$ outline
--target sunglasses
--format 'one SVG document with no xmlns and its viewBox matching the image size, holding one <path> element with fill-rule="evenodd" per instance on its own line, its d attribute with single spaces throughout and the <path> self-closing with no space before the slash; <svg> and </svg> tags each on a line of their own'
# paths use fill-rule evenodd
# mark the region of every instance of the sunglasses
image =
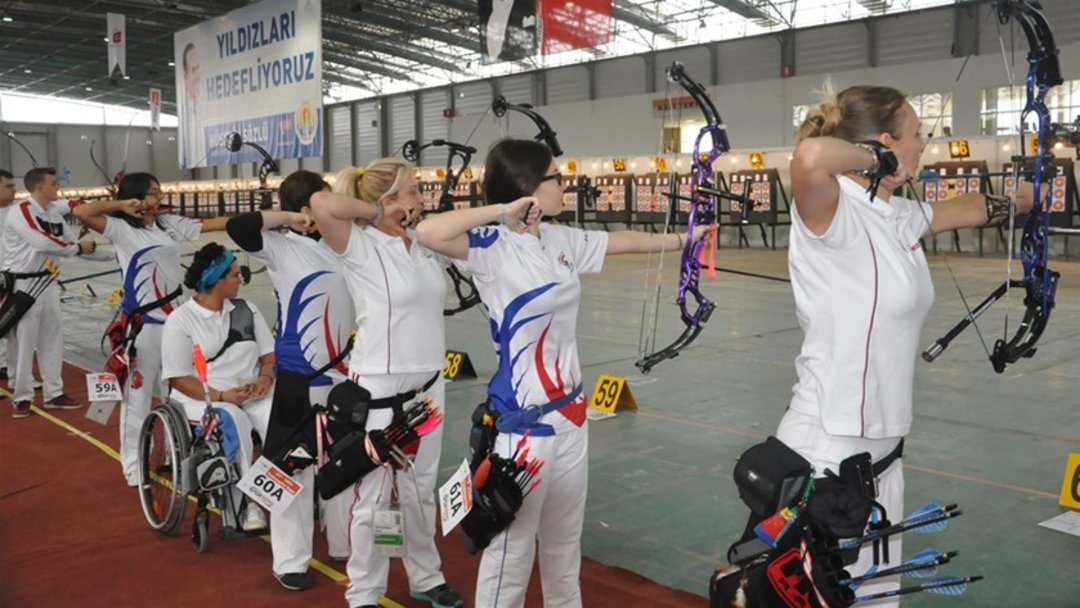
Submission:
<svg viewBox="0 0 1080 608">
<path fill-rule="evenodd" d="M 540 181 L 542 183 L 551 180 L 555 180 L 557 184 L 561 187 L 562 185 L 562 176 L 561 172 L 556 172 L 556 173 L 549 175 L 544 176 Z"/>
</svg>

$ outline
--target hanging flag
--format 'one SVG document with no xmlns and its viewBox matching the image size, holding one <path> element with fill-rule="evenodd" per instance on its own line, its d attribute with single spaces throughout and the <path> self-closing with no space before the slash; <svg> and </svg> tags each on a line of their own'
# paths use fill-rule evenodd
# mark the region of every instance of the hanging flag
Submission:
<svg viewBox="0 0 1080 608">
<path fill-rule="evenodd" d="M 479 0 L 478 6 L 481 55 L 483 64 L 522 59 L 537 54 L 537 27 L 536 0 Z"/>
<path fill-rule="evenodd" d="M 107 13 L 108 62 L 109 66 L 107 75 L 112 76 L 118 66 L 121 74 L 126 75 L 126 44 L 125 17 L 123 14 L 111 13 Z"/>
<path fill-rule="evenodd" d="M 569 50 L 595 47 L 611 42 L 613 35 L 612 4 L 611 0 L 543 0 L 541 7 L 541 16 L 543 36 L 542 54 L 546 55 L 564 52 Z"/>
<path fill-rule="evenodd" d="M 149 88 L 149 102 L 151 122 L 151 128 L 156 131 L 160 131 L 161 92 L 161 89 L 157 88 Z"/>
</svg>

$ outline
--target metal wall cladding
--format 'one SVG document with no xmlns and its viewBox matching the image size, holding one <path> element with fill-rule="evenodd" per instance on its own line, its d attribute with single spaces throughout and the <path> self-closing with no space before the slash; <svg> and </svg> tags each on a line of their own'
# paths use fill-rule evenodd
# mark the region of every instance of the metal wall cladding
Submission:
<svg viewBox="0 0 1080 608">
<path fill-rule="evenodd" d="M 420 131 L 419 135 L 422 144 L 437 139 L 446 139 L 449 135 L 449 118 L 445 117 L 444 113 L 450 106 L 448 89 L 438 89 L 420 93 Z M 419 164 L 424 165 L 439 164 L 445 161 L 445 153 L 434 149 L 429 149 L 422 152 Z"/>
<path fill-rule="evenodd" d="M 357 165 L 363 166 L 383 156 L 381 146 L 379 120 L 379 101 L 358 102 L 354 107 L 354 120 L 355 128 L 354 137 Z"/>
<path fill-rule="evenodd" d="M 861 23 L 846 23 L 796 31 L 795 53 L 796 57 L 796 73 L 800 75 L 823 73 L 833 73 L 850 69 L 867 68 L 868 58 L 869 34 L 866 26 Z"/>
<path fill-rule="evenodd" d="M 494 97 L 491 81 L 477 81 L 454 86 L 454 105 L 457 117 L 474 115 L 478 116 L 486 112 Z"/>
<path fill-rule="evenodd" d="M 655 87 L 655 92 L 661 95 L 667 92 L 673 95 L 680 96 L 684 94 L 680 86 L 669 82 L 667 78 L 667 71 L 674 61 L 678 61 L 684 65 L 685 72 L 696 81 L 706 86 L 712 84 L 713 75 L 710 55 L 707 47 L 688 47 L 690 48 L 661 51 L 656 54 Z"/>
<path fill-rule="evenodd" d="M 415 99 L 413 95 L 397 95 L 389 98 L 390 108 L 390 144 L 389 155 L 395 155 L 399 152 L 406 141 L 416 138 L 416 110 Z"/>
<path fill-rule="evenodd" d="M 774 35 L 729 41 L 720 44 L 718 50 L 719 76 L 719 84 L 723 84 L 775 79 L 779 77 L 780 69 L 780 42 Z"/>
<path fill-rule="evenodd" d="M 596 87 L 595 93 L 597 99 L 643 94 L 646 90 L 646 66 L 644 58 L 640 56 L 633 56 L 604 61 L 594 64 L 595 69 Z"/>
<path fill-rule="evenodd" d="M 545 103 L 549 105 L 563 103 L 568 103 L 589 100 L 589 77 L 587 68 L 579 65 L 550 69 L 545 75 Z"/>
<path fill-rule="evenodd" d="M 521 74 L 501 78 L 496 81 L 496 86 L 498 93 L 504 96 L 510 103 L 517 104 L 535 104 L 533 83 L 535 76 L 532 74 Z"/>
<path fill-rule="evenodd" d="M 350 103 L 332 106 L 327 106 L 325 113 L 329 121 L 328 125 L 329 137 L 326 143 L 330 169 L 334 170 L 351 165 L 353 158 L 352 118 L 352 109 Z"/>
<path fill-rule="evenodd" d="M 954 36 L 954 17 L 950 9 L 911 13 L 875 20 L 875 29 L 878 65 L 895 65 L 916 63 L 941 59 L 950 57 Z"/>
</svg>

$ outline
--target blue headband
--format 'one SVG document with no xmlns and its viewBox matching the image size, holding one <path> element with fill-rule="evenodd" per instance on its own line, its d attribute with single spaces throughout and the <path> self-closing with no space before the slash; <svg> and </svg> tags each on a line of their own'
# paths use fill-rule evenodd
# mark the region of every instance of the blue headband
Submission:
<svg viewBox="0 0 1080 608">
<path fill-rule="evenodd" d="M 204 269 L 196 286 L 196 291 L 200 293 L 204 293 L 214 285 L 228 270 L 233 262 L 235 257 L 232 251 L 226 249 L 223 254 L 212 262 Z"/>
</svg>

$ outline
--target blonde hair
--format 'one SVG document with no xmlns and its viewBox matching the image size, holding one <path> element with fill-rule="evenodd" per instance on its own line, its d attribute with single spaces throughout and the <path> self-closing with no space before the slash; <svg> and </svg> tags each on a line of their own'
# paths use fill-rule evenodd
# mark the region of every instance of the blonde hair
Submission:
<svg viewBox="0 0 1080 608">
<path fill-rule="evenodd" d="M 850 87 L 836 94 L 830 78 L 825 80 L 821 91 L 814 92 L 820 97 L 819 105 L 809 110 L 796 135 L 796 143 L 808 138 L 825 136 L 834 137 L 855 143 L 878 138 L 881 133 L 888 132 L 898 139 L 901 135 L 901 110 L 907 102 L 903 93 L 893 87 L 867 86 Z"/>
<path fill-rule="evenodd" d="M 392 158 L 384 158 L 373 161 L 364 168 L 349 167 L 338 172 L 334 183 L 333 192 L 355 198 L 373 204 L 378 202 L 382 197 L 397 194 L 405 184 L 407 177 L 413 174 L 413 165 L 404 160 Z"/>
</svg>

